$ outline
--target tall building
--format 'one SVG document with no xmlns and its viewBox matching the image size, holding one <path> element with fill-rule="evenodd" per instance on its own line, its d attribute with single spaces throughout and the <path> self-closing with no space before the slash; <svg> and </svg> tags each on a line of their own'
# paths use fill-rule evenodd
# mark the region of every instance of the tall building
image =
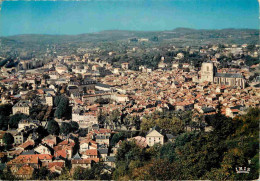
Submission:
<svg viewBox="0 0 260 181">
<path fill-rule="evenodd" d="M 241 88 L 245 88 L 245 80 L 241 74 L 235 73 L 217 73 L 217 70 L 213 63 L 209 62 L 204 62 L 206 63 L 202 63 L 201 72 L 201 82 L 207 81 L 210 82 L 221 85 L 234 86 L 240 87 Z"/>
<path fill-rule="evenodd" d="M 49 93 L 47 94 L 45 100 L 46 98 L 46 104 L 49 106 L 53 106 L 53 98 L 51 94 Z"/>
<path fill-rule="evenodd" d="M 12 109 L 13 114 L 20 113 L 22 113 L 28 115 L 30 114 L 30 106 L 28 101 L 21 101 L 23 100 L 20 101 L 13 106 Z"/>
<path fill-rule="evenodd" d="M 214 73 L 216 72 L 215 67 L 213 64 L 214 63 L 210 63 L 207 62 L 203 63 L 202 62 L 201 73 L 201 82 L 207 81 L 209 82 L 213 82 L 214 80 Z"/>
</svg>

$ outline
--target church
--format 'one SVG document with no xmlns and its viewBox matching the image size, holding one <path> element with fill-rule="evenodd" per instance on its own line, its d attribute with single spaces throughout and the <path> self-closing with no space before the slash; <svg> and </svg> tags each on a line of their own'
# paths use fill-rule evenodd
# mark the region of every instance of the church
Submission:
<svg viewBox="0 0 260 181">
<path fill-rule="evenodd" d="M 241 88 L 245 88 L 245 80 L 241 74 L 235 73 L 217 73 L 217 70 L 213 63 L 209 62 L 204 62 L 203 64 L 202 62 L 201 73 L 201 77 L 200 81 L 202 82 L 206 81 L 221 85 L 236 86 Z"/>
</svg>

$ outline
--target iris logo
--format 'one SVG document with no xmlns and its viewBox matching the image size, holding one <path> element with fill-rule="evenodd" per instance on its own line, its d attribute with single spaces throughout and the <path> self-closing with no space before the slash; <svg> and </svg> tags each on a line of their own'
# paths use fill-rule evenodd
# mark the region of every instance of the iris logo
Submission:
<svg viewBox="0 0 260 181">
<path fill-rule="evenodd" d="M 248 167 L 236 167 L 236 172 L 239 173 L 247 173 L 247 175 L 250 171 L 250 168 Z M 248 163 L 251 164 L 251 160 L 248 160 Z"/>
<path fill-rule="evenodd" d="M 244 167 L 236 167 L 236 172 L 239 173 L 247 173 L 247 175 L 250 171 L 250 168 Z"/>
</svg>

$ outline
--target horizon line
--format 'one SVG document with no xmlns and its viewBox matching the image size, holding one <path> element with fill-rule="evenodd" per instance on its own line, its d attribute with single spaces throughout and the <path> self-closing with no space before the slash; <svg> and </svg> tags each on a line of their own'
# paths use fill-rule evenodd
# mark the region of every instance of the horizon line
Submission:
<svg viewBox="0 0 260 181">
<path fill-rule="evenodd" d="M 81 33 L 75 34 L 55 34 L 43 33 L 45 34 L 38 33 L 34 33 L 16 34 L 12 35 L 0 36 L 1 37 L 10 37 L 15 36 L 32 35 L 40 35 L 57 36 L 76 36 L 80 35 L 93 34 L 105 32 L 114 31 L 118 31 L 139 32 L 169 32 L 174 31 L 179 29 L 183 29 L 199 31 L 212 31 L 217 30 L 215 31 L 228 30 L 249 30 L 260 31 L 259 29 L 251 28 L 230 28 L 212 29 L 201 29 L 185 27 L 178 27 L 173 29 L 167 30 L 133 30 L 113 29 L 110 29 L 98 31 L 92 32 Z"/>
</svg>

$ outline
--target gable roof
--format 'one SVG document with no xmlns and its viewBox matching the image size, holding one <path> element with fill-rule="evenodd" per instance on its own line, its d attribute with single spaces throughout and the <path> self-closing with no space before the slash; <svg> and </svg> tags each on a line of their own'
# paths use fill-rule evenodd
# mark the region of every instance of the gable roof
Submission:
<svg viewBox="0 0 260 181">
<path fill-rule="evenodd" d="M 80 160 L 81 158 L 78 152 L 74 155 L 73 159 L 76 160 Z"/>
<path fill-rule="evenodd" d="M 86 150 L 85 154 L 88 155 L 92 155 L 97 156 L 98 155 L 98 151 L 95 149 L 88 149 L 90 150 Z"/>
<path fill-rule="evenodd" d="M 156 136 L 163 136 L 157 129 L 153 129 L 151 130 L 147 133 L 146 137 L 150 137 L 151 135 L 151 137 Z"/>
<path fill-rule="evenodd" d="M 150 128 L 150 129 L 146 136 L 152 136 L 153 133 L 154 135 L 155 136 L 164 136 L 160 133 L 161 131 L 160 127 L 156 126 L 152 127 L 154 128 Z"/>
<path fill-rule="evenodd" d="M 33 150 L 25 150 L 27 151 L 22 151 L 24 152 L 20 155 L 31 155 L 35 154 L 35 151 Z"/>
<path fill-rule="evenodd" d="M 116 157 L 114 156 L 107 156 L 106 158 L 106 162 L 115 162 L 116 161 Z"/>
<path fill-rule="evenodd" d="M 47 93 L 46 97 L 51 97 L 53 96 L 49 93 Z"/>
<path fill-rule="evenodd" d="M 177 137 L 175 136 L 174 136 L 171 134 L 166 134 L 167 139 L 173 139 Z"/>
<path fill-rule="evenodd" d="M 55 156 L 57 157 L 61 157 L 66 158 L 67 157 L 67 153 L 66 150 L 58 150 L 56 151 L 55 152 Z"/>
<path fill-rule="evenodd" d="M 101 154 L 107 154 L 108 153 L 108 149 L 107 148 L 105 149 L 98 149 L 98 152 Z"/>
<path fill-rule="evenodd" d="M 51 162 L 49 163 L 43 163 L 43 166 L 47 165 L 49 169 L 50 168 L 54 166 L 58 166 L 62 168 L 63 167 L 65 167 L 65 162 Z"/>
<path fill-rule="evenodd" d="M 29 147 L 30 146 L 34 146 L 34 144 L 35 144 L 33 140 L 29 140 L 18 146 L 18 148 L 20 148 L 25 149 Z"/>
<path fill-rule="evenodd" d="M 25 101 L 22 100 L 18 102 L 12 107 L 29 107 L 29 101 Z"/>
</svg>

